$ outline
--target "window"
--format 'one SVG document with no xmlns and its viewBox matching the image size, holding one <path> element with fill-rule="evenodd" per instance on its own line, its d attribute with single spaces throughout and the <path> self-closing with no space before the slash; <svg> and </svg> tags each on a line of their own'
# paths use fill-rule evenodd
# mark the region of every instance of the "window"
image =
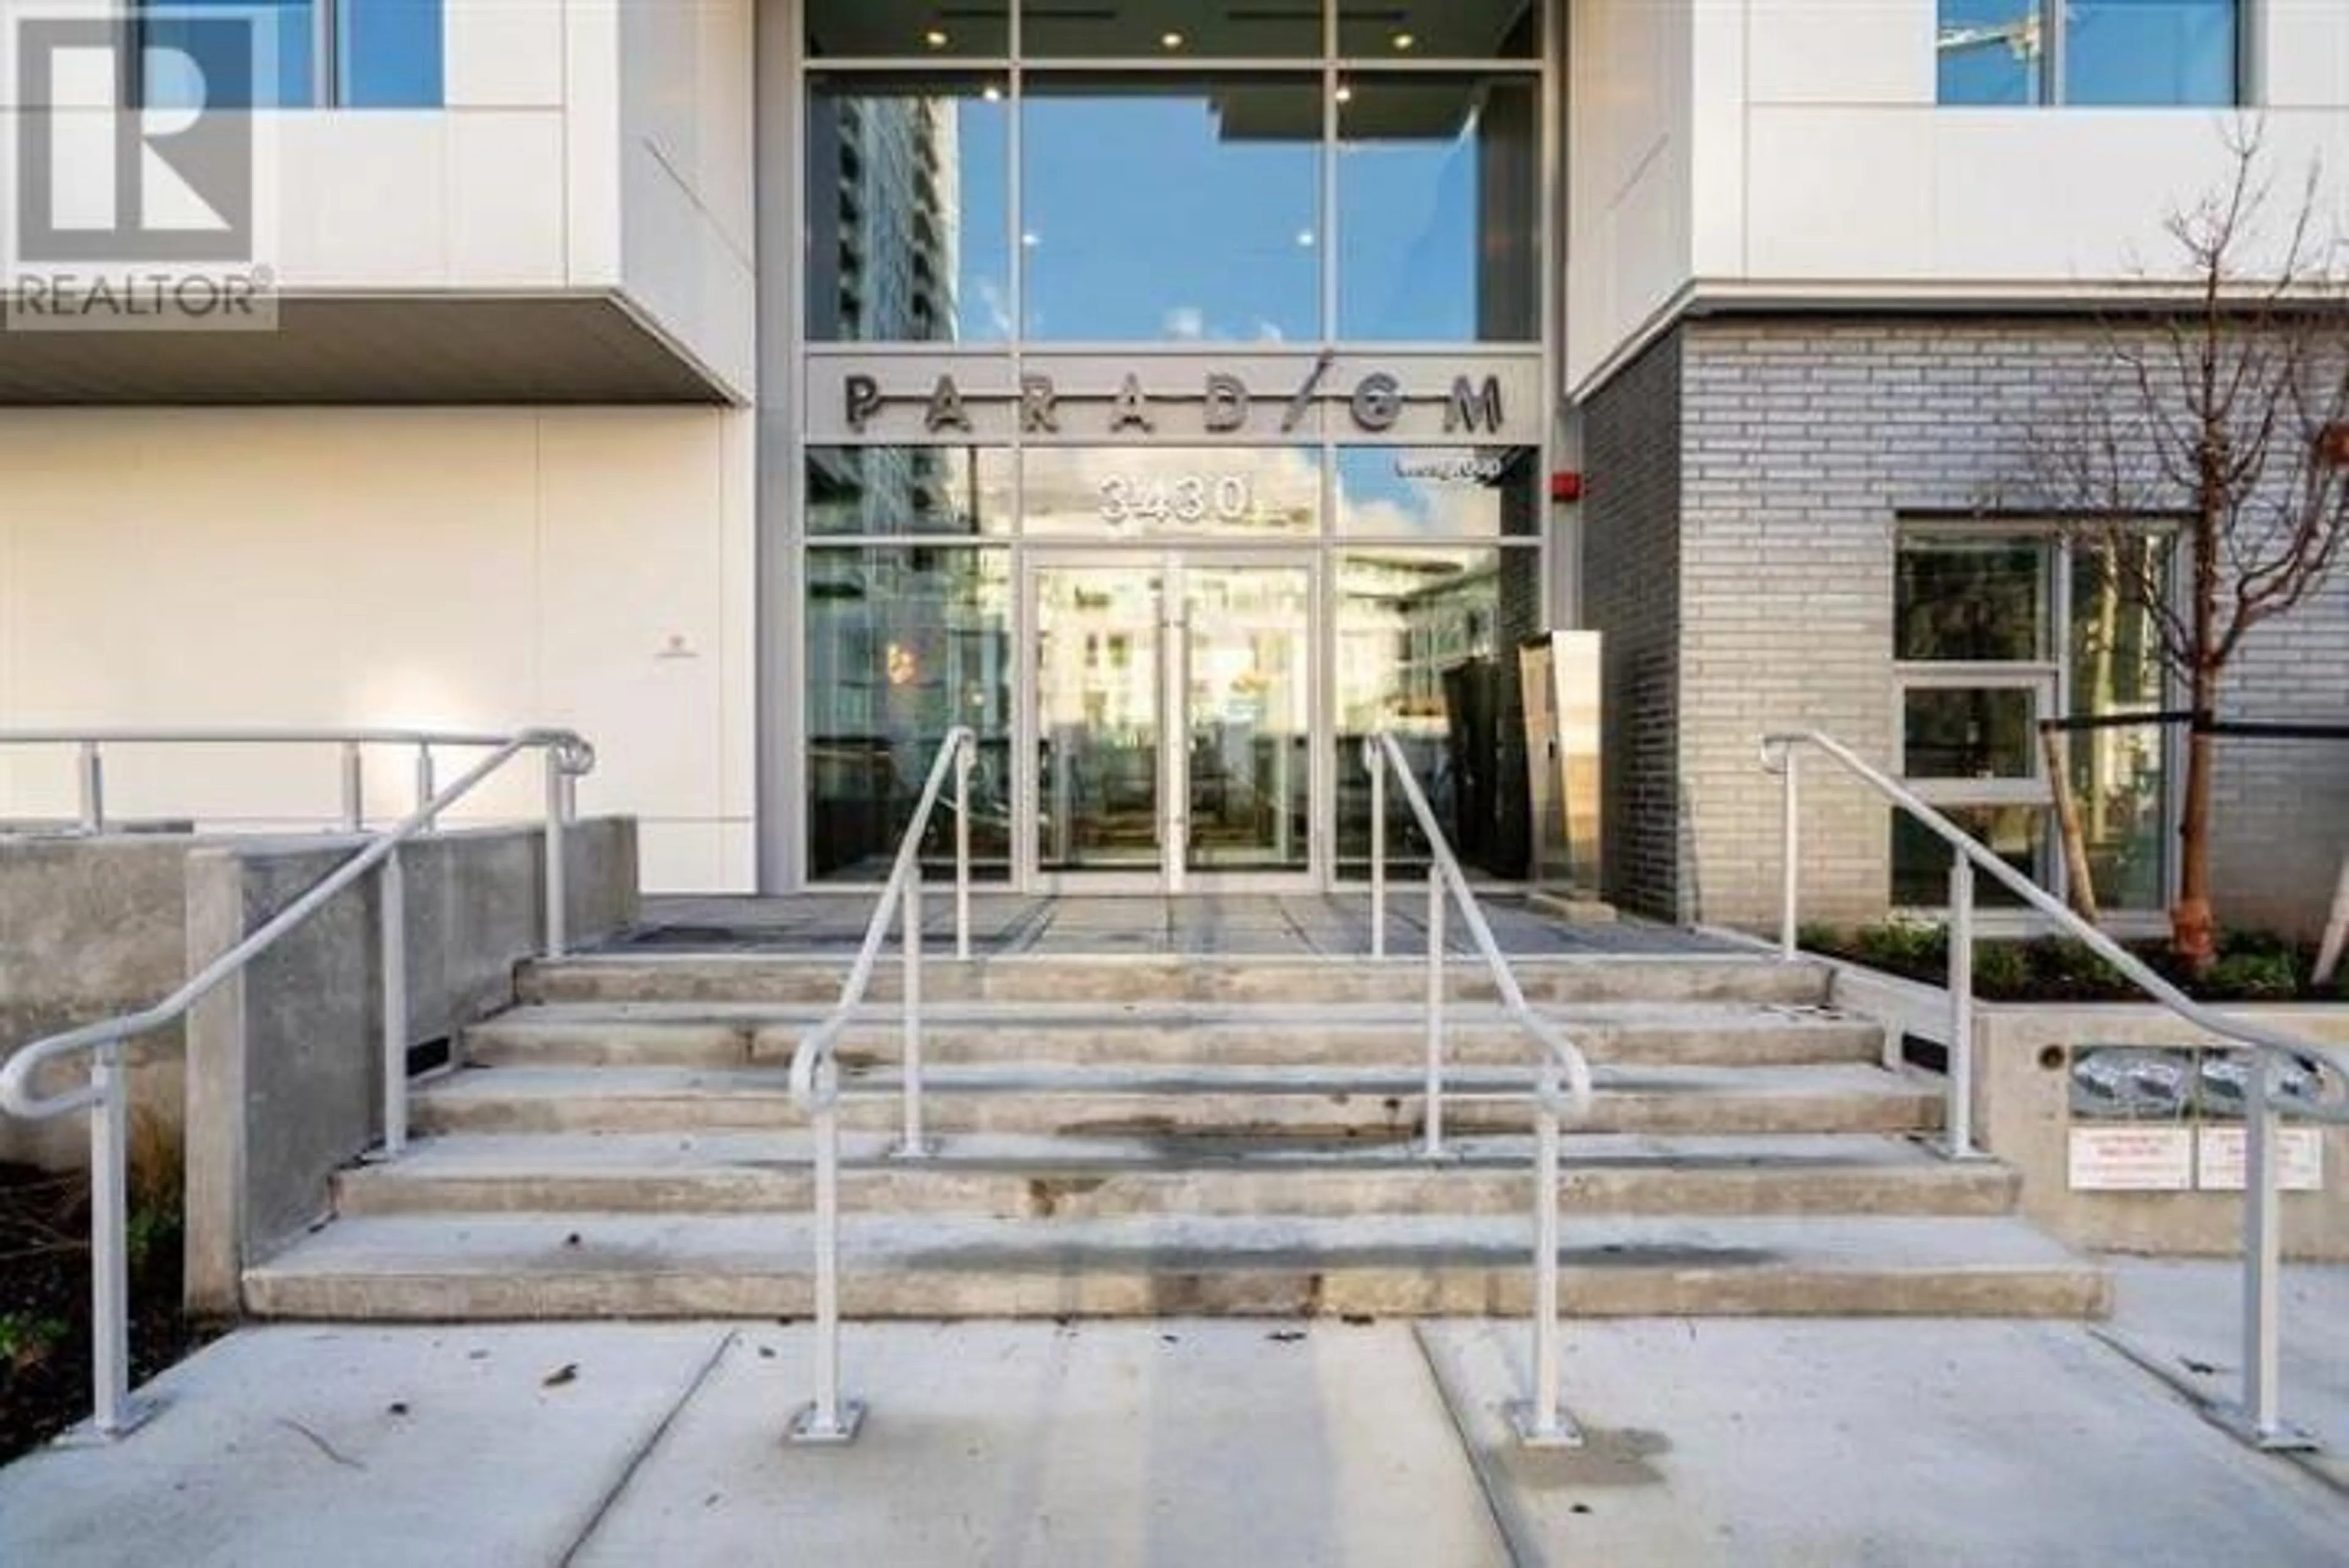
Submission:
<svg viewBox="0 0 2349 1568">
<path fill-rule="evenodd" d="M 1937 53 L 1939 101 L 1946 105 L 2001 106 L 2046 104 L 2116 107 L 2226 107 L 2239 102 L 2240 0 L 1940 0 Z"/>
<path fill-rule="evenodd" d="M 1000 343 L 1011 336 L 1010 128 L 1005 85 L 989 75 L 926 72 L 810 75 L 807 94 L 807 335 L 812 342 Z"/>
<path fill-rule="evenodd" d="M 234 108 L 405 108 L 440 107 L 445 96 L 442 0 L 146 0 L 139 7 L 140 101 L 150 107 L 212 106 Z M 207 11 L 254 26 L 249 42 L 226 40 Z"/>
<path fill-rule="evenodd" d="M 1318 138 L 1322 86 L 1315 76 L 1098 76 L 1081 74 L 1034 77 L 1024 97 L 1021 245 L 1027 270 L 1026 336 L 1060 343 L 1313 341 L 1321 337 L 1321 185 Z"/>
<path fill-rule="evenodd" d="M 2118 545 L 2102 538 L 2023 530 L 1975 532 L 1915 530 L 1901 538 L 1896 562 L 1894 631 L 1899 757 L 1909 785 L 2033 880 L 2054 886 L 2060 874 L 2039 721 L 2059 716 L 2108 717 L 2156 713 L 2166 705 L 2157 630 L 2148 611 L 2117 586 L 2145 573 L 2167 579 L 2168 541 L 2152 531 Z M 2126 725 L 2066 735 L 2061 753 L 2081 819 L 2088 863 L 2101 907 L 2119 911 L 2158 911 L 2168 898 L 2168 734 L 2158 727 Z M 1941 842 L 1898 810 L 1891 813 L 1893 902 L 1901 906 L 1939 907 L 1946 901 L 1949 853 Z M 1985 904 L 2014 903 L 1987 880 L 1976 888 Z M 2118 549 L 2137 559 L 2106 562 Z"/>
<path fill-rule="evenodd" d="M 1339 336 L 1361 343 L 1528 342 L 1538 338 L 1540 323 L 1540 119 L 1537 84 L 1523 76 L 1355 73 L 1338 87 Z"/>
</svg>

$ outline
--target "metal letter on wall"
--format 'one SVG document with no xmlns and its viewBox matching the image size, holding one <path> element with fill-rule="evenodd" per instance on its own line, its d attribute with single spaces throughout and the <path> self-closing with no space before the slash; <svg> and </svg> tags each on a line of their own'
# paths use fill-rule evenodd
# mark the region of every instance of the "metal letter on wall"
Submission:
<svg viewBox="0 0 2349 1568">
<path fill-rule="evenodd" d="M 941 375 L 938 378 L 928 404 L 925 422 L 926 429 L 932 435 L 949 428 L 969 434 L 973 428 L 972 422 L 958 387 L 951 375 Z"/>
<path fill-rule="evenodd" d="M 1481 426 L 1495 433 L 1502 429 L 1506 419 L 1502 385 L 1498 377 L 1487 377 L 1480 393 L 1470 377 L 1463 376 L 1454 379 L 1445 416 L 1444 428 L 1447 435 L 1465 430 L 1474 434 Z"/>
<path fill-rule="evenodd" d="M 1057 434 L 1060 430 L 1055 384 L 1050 376 L 1029 374 L 1021 377 L 1020 392 L 1023 432 L 1029 434 Z"/>
<path fill-rule="evenodd" d="M 1403 407 L 1403 393 L 1401 384 L 1393 376 L 1380 371 L 1366 377 L 1357 386 L 1350 401 L 1352 418 L 1359 428 L 1367 432 L 1380 433 L 1392 429 L 1401 418 Z"/>
<path fill-rule="evenodd" d="M 1133 428 L 1150 434 L 1155 428 L 1149 408 L 1148 399 L 1139 374 L 1128 374 L 1115 398 L 1111 428 L 1112 435 Z"/>
<path fill-rule="evenodd" d="M 883 406 L 883 396 L 877 379 L 870 375 L 854 374 L 847 377 L 844 386 L 843 407 L 846 421 L 851 430 L 862 432 Z"/>
<path fill-rule="evenodd" d="M 1217 371 L 1206 377 L 1204 418 L 1204 428 L 1208 433 L 1220 434 L 1232 433 L 1245 428 L 1248 418 L 1251 400 L 1247 386 L 1237 376 Z"/>
</svg>

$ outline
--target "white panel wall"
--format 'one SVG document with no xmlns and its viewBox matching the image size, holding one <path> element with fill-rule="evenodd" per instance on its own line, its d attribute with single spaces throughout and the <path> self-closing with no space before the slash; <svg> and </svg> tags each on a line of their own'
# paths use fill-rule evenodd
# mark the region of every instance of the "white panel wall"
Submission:
<svg viewBox="0 0 2349 1568">
<path fill-rule="evenodd" d="M 622 271 L 631 301 L 740 396 L 748 397 L 755 377 L 756 293 L 754 223 L 753 7 L 750 0 L 622 0 L 620 22 Z"/>
<path fill-rule="evenodd" d="M 0 712 L 11 725 L 362 724 L 501 728 L 530 723 L 571 724 L 597 743 L 602 762 L 582 791 L 583 808 L 641 815 L 647 885 L 657 890 L 748 891 L 754 880 L 751 415 L 725 410 L 311 410 L 9 411 L 0 423 Z M 318 820 L 338 810 L 334 758 L 226 754 L 168 758 L 126 752 L 111 767 L 109 797 L 120 813 L 270 821 Z M 69 758 L 0 759 L 0 816 L 72 814 Z M 377 758 L 378 816 L 407 799 L 405 762 Z M 534 810 L 534 788 L 519 779 L 492 803 L 515 815 Z"/>
<path fill-rule="evenodd" d="M 2175 269 L 2162 222 L 2229 176 L 2224 134 L 2235 116 L 2176 109 L 1987 109 L 1936 106 L 1935 0 L 1573 0 L 1569 10 L 1571 219 L 1568 383 L 1584 388 L 1654 326 L 1659 307 L 1681 294 L 1937 303 L 2074 298 Z M 2244 0 L 2253 22 L 2250 47 L 2271 165 L 2288 195 L 2311 160 L 2323 160 L 2336 203 L 2349 209 L 2349 0 Z"/>
<path fill-rule="evenodd" d="M 748 397 L 754 367 L 752 0 L 445 0 L 447 108 L 432 111 L 294 111 L 266 117 L 264 132 L 275 186 L 275 263 L 287 291 L 378 292 L 618 292 L 679 349 L 739 396 Z M 30 15 L 109 15 L 116 0 L 0 0 L 0 24 Z M 16 93 L 12 26 L 0 26 L 0 119 Z"/>
<path fill-rule="evenodd" d="M 1567 160 L 1568 191 L 1568 382 L 1578 385 L 1673 298 L 1691 278 L 1692 206 L 1692 0 L 1570 0 Z"/>
</svg>

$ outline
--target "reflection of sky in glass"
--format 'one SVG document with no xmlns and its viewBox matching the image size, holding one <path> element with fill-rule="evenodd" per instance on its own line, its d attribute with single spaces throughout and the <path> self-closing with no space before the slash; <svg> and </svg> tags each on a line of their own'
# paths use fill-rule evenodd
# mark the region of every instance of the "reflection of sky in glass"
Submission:
<svg viewBox="0 0 2349 1568">
<path fill-rule="evenodd" d="M 2064 101 L 2075 106 L 2226 106 L 2236 100 L 2237 0 L 2067 0 Z M 2033 25 L 2042 0 L 1940 0 L 1939 98 L 1943 104 L 2017 105 L 2038 101 L 2041 60 Z"/>
<path fill-rule="evenodd" d="M 973 97 L 956 105 L 961 202 L 960 251 L 955 295 L 957 341 L 1001 343 L 1012 335 L 1009 216 L 1009 113 L 1006 103 Z"/>
<path fill-rule="evenodd" d="M 351 108 L 434 108 L 443 102 L 442 0 L 343 0 L 339 35 L 341 101 Z"/>
<path fill-rule="evenodd" d="M 2235 0 L 2071 0 L 2065 58 L 2067 102 L 2087 105 L 2228 105 L 2236 101 Z"/>
<path fill-rule="evenodd" d="M 1209 87 L 1169 88 L 1145 94 L 1105 87 L 1081 88 L 1084 96 L 1030 96 L 1026 104 L 1023 247 L 1027 253 L 1029 336 L 1063 342 L 1316 339 L 1319 336 L 1319 164 L 1314 141 L 1226 139 Z M 1310 82 L 1294 88 L 1309 124 L 1318 93 Z M 1274 96 L 1262 85 L 1250 85 L 1258 98 Z"/>
<path fill-rule="evenodd" d="M 1359 140 L 1350 123 L 1340 156 L 1340 336 L 1347 339 L 1399 342 L 1475 341 L 1477 337 L 1478 269 L 1477 265 L 1476 122 L 1473 118 L 1461 136 L 1446 141 L 1381 138 Z M 1432 90 L 1389 80 L 1352 87 L 1355 96 Z"/>
<path fill-rule="evenodd" d="M 2038 97 L 2039 61 L 2034 28 L 2027 31 L 2042 0 L 1940 0 L 1938 64 L 1940 101 L 1944 104 L 2022 105 L 2035 102 Z"/>
<path fill-rule="evenodd" d="M 191 107 L 202 101 L 230 108 L 301 108 L 315 105 L 317 0 L 171 0 L 147 18 L 146 102 L 152 107 Z M 336 100 L 347 108 L 433 108 L 444 102 L 443 0 L 336 0 Z M 257 70 L 249 71 L 224 55 L 232 46 L 190 26 L 206 9 L 257 24 Z M 202 84 L 182 56 L 199 61 Z"/>
<path fill-rule="evenodd" d="M 152 108 L 194 108 L 207 104 L 223 108 L 306 107 L 315 100 L 311 0 L 180 0 L 171 10 L 145 20 L 144 101 Z M 208 9 L 221 9 L 224 20 L 250 20 L 254 32 L 227 33 L 216 22 L 191 14 Z"/>
<path fill-rule="evenodd" d="M 1503 484 L 1523 481 L 1517 450 L 1500 448 L 1349 448 L 1337 453 L 1338 529 L 1340 533 L 1362 537 L 1495 537 L 1504 529 Z"/>
</svg>

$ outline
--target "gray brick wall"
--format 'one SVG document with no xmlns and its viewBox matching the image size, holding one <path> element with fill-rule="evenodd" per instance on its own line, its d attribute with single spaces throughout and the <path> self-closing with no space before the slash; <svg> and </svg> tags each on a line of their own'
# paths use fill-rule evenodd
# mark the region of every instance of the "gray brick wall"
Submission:
<svg viewBox="0 0 2349 1568">
<path fill-rule="evenodd" d="M 2101 329 L 2085 321 L 1866 319 L 1725 320 L 1688 325 L 1590 399 L 1588 620 L 1616 636 L 1609 656 L 1610 881 L 1626 904 L 1712 921 L 1760 926 L 1775 919 L 1778 867 L 1777 785 L 1759 769 L 1758 739 L 1773 725 L 1817 726 L 1888 761 L 1894 743 L 1891 605 L 1896 520 L 1904 512 L 2021 510 L 2031 501 L 2025 433 L 2074 405 L 2102 356 Z M 2321 915 L 2349 830 L 2349 748 L 2235 742 L 2222 765 L 2217 864 L 2224 920 L 2304 927 Z M 2240 717 L 2349 718 L 2349 580 L 2288 622 L 2271 626 L 2247 647 L 2227 706 Z M 1805 911 L 1822 919 L 1871 918 L 1886 906 L 1889 823 L 1874 799 L 1816 764 L 1806 772 Z"/>
<path fill-rule="evenodd" d="M 1592 397 L 1584 410 L 1585 467 L 1594 479 L 1582 510 L 1585 623 L 1604 634 L 1603 885 L 1607 897 L 1626 907 L 1671 919 L 1686 918 L 1681 897 L 1679 745 L 1681 661 L 1682 337 L 1660 341 Z"/>
</svg>

